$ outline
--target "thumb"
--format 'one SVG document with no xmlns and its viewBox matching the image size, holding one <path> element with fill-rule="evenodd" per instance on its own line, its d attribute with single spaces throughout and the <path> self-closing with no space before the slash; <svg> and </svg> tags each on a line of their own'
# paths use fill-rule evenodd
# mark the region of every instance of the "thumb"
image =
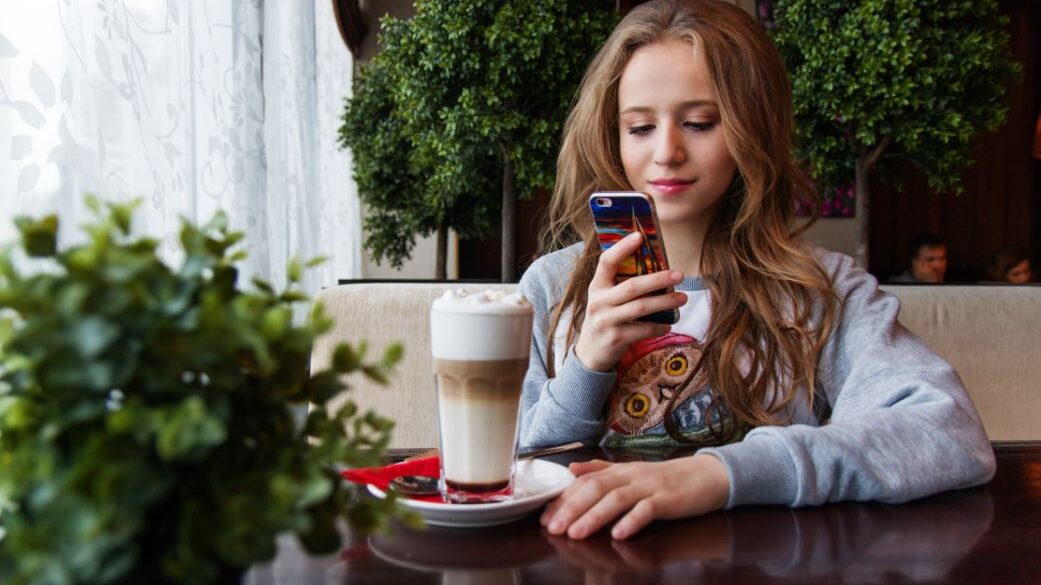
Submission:
<svg viewBox="0 0 1041 585">
<path fill-rule="evenodd" d="M 614 243 L 611 247 L 601 253 L 593 281 L 603 287 L 613 287 L 615 277 L 623 261 L 634 254 L 641 244 L 643 236 L 637 232 L 632 232 Z"/>
</svg>

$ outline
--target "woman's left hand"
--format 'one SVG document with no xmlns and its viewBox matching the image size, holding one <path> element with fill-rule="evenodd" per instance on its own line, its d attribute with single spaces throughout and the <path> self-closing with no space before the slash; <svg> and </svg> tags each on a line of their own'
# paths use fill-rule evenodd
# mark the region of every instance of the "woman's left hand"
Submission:
<svg viewBox="0 0 1041 585">
<path fill-rule="evenodd" d="M 612 527 L 611 534 L 614 539 L 624 539 L 634 534 L 655 519 L 673 519 L 704 514 L 724 507 L 729 495 L 729 476 L 723 463 L 713 455 L 702 454 L 659 462 L 631 462 L 614 464 L 600 460 L 570 464 L 570 470 L 578 477 L 542 514 L 540 521 L 551 534 L 563 534 L 578 539 L 587 537 L 621 515 L 621 519 Z"/>
</svg>

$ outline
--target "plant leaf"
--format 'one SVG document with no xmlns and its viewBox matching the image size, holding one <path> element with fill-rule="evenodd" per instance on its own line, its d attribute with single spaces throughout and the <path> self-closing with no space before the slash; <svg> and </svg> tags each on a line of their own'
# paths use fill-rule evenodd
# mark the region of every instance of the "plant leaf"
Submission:
<svg viewBox="0 0 1041 585">
<path fill-rule="evenodd" d="M 35 129 L 40 129 L 45 125 L 46 120 L 41 111 L 31 103 L 23 101 L 14 101 L 9 104 L 15 108 L 23 122 Z"/>
<path fill-rule="evenodd" d="M 29 79 L 29 84 L 45 109 L 54 106 L 56 95 L 56 90 L 54 82 L 38 63 L 34 62 L 30 70 Z"/>
<path fill-rule="evenodd" d="M 0 58 L 5 58 L 17 56 L 20 52 L 7 37 L 0 33 Z"/>
</svg>

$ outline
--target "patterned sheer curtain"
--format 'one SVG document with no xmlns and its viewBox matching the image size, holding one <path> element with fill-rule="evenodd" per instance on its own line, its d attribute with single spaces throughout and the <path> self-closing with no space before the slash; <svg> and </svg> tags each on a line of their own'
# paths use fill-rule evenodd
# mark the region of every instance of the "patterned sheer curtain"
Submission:
<svg viewBox="0 0 1041 585">
<path fill-rule="evenodd" d="M 10 242 L 16 234 L 11 220 L 15 215 L 57 213 L 62 221 L 61 240 L 67 243 L 81 238 L 77 228 L 88 216 L 83 194 L 94 193 L 107 200 L 143 199 L 136 218 L 136 230 L 161 239 L 164 256 L 175 262 L 179 216 L 201 223 L 223 208 L 234 228 L 246 233 L 244 277 L 257 276 L 284 285 L 287 261 L 327 255 L 331 260 L 305 275 L 304 289 L 310 293 L 339 279 L 360 276 L 360 218 L 347 154 L 335 145 L 342 100 L 350 91 L 351 56 L 340 40 L 329 0 L 303 0 L 265 3 L 261 0 L 0 0 L 0 242 Z"/>
</svg>

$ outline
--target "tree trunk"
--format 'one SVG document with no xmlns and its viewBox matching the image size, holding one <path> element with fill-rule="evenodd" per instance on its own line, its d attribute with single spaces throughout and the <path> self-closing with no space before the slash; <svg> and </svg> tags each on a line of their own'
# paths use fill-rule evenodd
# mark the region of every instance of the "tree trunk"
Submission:
<svg viewBox="0 0 1041 585">
<path fill-rule="evenodd" d="M 868 252 L 870 223 L 869 222 L 869 178 L 870 168 L 867 154 L 862 154 L 857 157 L 855 175 L 855 190 L 856 240 L 857 244 L 855 260 L 864 270 L 868 270 Z"/>
<path fill-rule="evenodd" d="M 855 171 L 856 223 L 856 229 L 857 247 L 855 260 L 865 271 L 869 271 L 869 263 L 870 197 L 869 179 L 871 170 L 892 142 L 892 136 L 884 136 L 877 145 L 870 148 L 864 147 L 857 147 L 857 158 Z"/>
<path fill-rule="evenodd" d="M 503 171 L 501 230 L 502 235 L 501 244 L 502 255 L 501 260 L 501 282 L 506 283 L 516 282 L 516 231 L 515 227 L 516 219 L 516 187 L 513 166 L 503 147 L 502 151 Z"/>
<path fill-rule="evenodd" d="M 438 224 L 436 240 L 436 259 L 435 278 L 438 280 L 446 280 L 446 271 L 447 241 L 448 231 L 443 221 Z"/>
</svg>

